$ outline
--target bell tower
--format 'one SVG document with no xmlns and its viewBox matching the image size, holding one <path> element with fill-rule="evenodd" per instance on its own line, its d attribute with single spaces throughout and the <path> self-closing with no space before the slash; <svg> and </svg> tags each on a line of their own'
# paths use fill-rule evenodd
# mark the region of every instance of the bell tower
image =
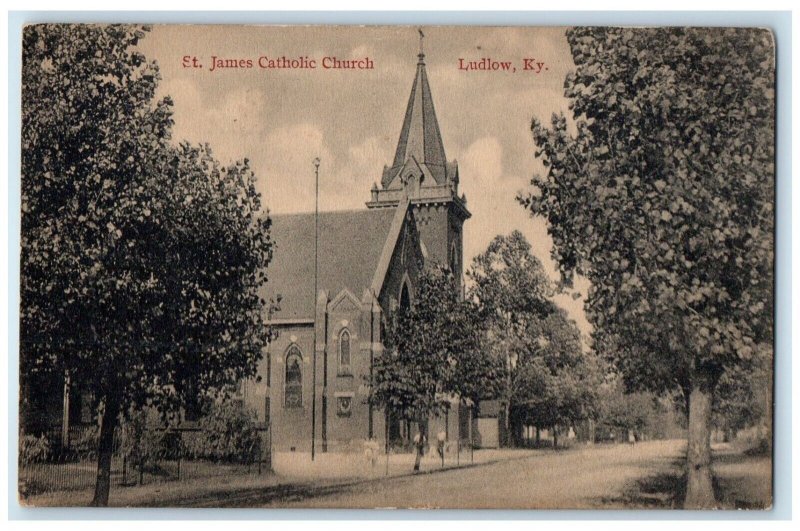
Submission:
<svg viewBox="0 0 800 531">
<path fill-rule="evenodd" d="M 392 165 L 384 167 L 379 186 L 374 184 L 371 191 L 371 200 L 365 205 L 369 208 L 395 208 L 402 199 L 408 198 L 416 220 L 426 264 L 437 263 L 449 266 L 460 283 L 463 272 L 463 222 L 471 216 L 466 205 L 466 197 L 458 191 L 459 178 L 457 161 L 447 161 L 425 67 L 425 56 L 422 45 L 423 34 L 420 30 L 420 47 L 415 75 Z"/>
</svg>

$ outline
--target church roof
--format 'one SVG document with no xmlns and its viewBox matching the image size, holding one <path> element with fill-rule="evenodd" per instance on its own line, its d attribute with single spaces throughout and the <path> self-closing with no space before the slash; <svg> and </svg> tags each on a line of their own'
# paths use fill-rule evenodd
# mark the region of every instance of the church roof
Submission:
<svg viewBox="0 0 800 531">
<path fill-rule="evenodd" d="M 318 268 L 318 290 L 327 290 L 331 298 L 346 288 L 359 299 L 365 288 L 370 288 L 391 231 L 397 208 L 350 211 L 319 212 Z M 273 319 L 309 319 L 314 317 L 315 302 L 314 283 L 314 212 L 297 214 L 272 215 L 271 236 L 275 244 L 273 259 L 267 268 L 266 300 L 273 299 L 279 294 L 283 297 L 280 303 L 281 310 L 274 315 Z"/>
<path fill-rule="evenodd" d="M 416 163 L 430 166 L 434 168 L 434 173 L 445 175 L 445 167 L 447 162 L 438 122 L 435 114 L 433 101 L 424 63 L 424 54 L 420 53 L 416 73 L 408 103 L 392 167 L 399 170 L 409 159 L 413 159 Z"/>
</svg>

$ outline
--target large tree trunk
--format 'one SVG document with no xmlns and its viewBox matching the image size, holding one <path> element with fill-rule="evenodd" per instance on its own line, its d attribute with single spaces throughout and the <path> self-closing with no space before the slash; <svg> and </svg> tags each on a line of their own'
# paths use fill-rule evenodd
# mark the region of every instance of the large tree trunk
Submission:
<svg viewBox="0 0 800 531">
<path fill-rule="evenodd" d="M 425 443 L 425 436 L 423 432 L 423 428 L 420 422 L 418 429 L 418 434 L 414 444 L 416 453 L 415 457 L 414 472 L 418 472 L 420 468 L 421 460 Z"/>
<path fill-rule="evenodd" d="M 108 505 L 111 477 L 111 464 L 113 449 L 113 438 L 119 412 L 119 398 L 116 393 L 112 391 L 106 395 L 104 402 L 99 438 L 98 453 L 97 476 L 94 497 L 90 506 L 99 507 L 104 507 Z"/>
<path fill-rule="evenodd" d="M 422 451 L 421 447 L 417 446 L 415 449 L 415 461 L 413 471 L 417 473 L 420 469 L 421 459 L 422 455 Z"/>
<path fill-rule="evenodd" d="M 684 505 L 684 509 L 708 509 L 717 507 L 712 486 L 710 436 L 711 424 L 712 390 L 709 386 L 695 385 L 689 396 L 689 401 L 687 468 L 688 468 L 686 497 Z"/>
</svg>

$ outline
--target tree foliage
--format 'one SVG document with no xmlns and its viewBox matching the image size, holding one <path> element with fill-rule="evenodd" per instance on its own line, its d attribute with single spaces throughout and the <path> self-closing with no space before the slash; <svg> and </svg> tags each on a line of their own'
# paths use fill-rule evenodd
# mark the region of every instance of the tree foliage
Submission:
<svg viewBox="0 0 800 531">
<path fill-rule="evenodd" d="M 577 421 L 594 417 L 598 399 L 598 389 L 604 376 L 591 353 L 583 352 L 580 334 L 574 322 L 569 319 L 564 311 L 554 305 L 553 312 L 536 327 L 529 329 L 535 339 L 526 341 L 526 347 L 517 352 L 514 375 L 511 381 L 511 415 L 528 425 L 543 427 L 570 425 Z"/>
<path fill-rule="evenodd" d="M 213 158 L 209 147 L 171 144 L 171 99 L 155 100 L 159 71 L 135 48 L 149 28 L 117 25 L 34 25 L 25 27 L 23 42 L 21 324 L 21 371 L 24 389 L 40 375 L 68 373 L 104 405 L 106 426 L 115 423 L 116 415 L 151 405 L 163 412 L 173 411 L 200 391 L 212 392 L 253 374 L 270 333 L 263 323 L 265 304 L 258 296 L 272 252 L 268 220 L 259 215 L 260 199 L 247 159 L 224 168 Z"/>
<path fill-rule="evenodd" d="M 575 272 L 587 276 L 593 285 L 587 304 L 588 316 L 600 334 L 612 334 L 621 342 L 624 372 L 640 386 L 664 389 L 687 383 L 692 366 L 718 376 L 723 367 L 751 358 L 757 348 L 768 348 L 771 341 L 773 194 L 773 48 L 769 32 L 753 30 L 579 28 L 567 32 L 577 70 L 566 79 L 565 92 L 575 119 L 576 134 L 569 133 L 565 116 L 554 116 L 550 128 L 533 120 L 534 141 L 548 172 L 533 179 L 536 192 L 519 198 L 533 213 L 547 218 L 554 243 L 553 255 L 567 279 Z"/>
<path fill-rule="evenodd" d="M 374 403 L 384 407 L 397 418 L 424 423 L 432 415 L 442 413 L 453 397 L 473 401 L 492 396 L 503 377 L 503 366 L 484 349 L 484 332 L 475 303 L 461 298 L 457 280 L 447 268 L 435 266 L 425 270 L 420 278 L 414 298 L 409 307 L 398 307 L 390 318 L 384 352 L 375 360 L 372 393 Z"/>
<path fill-rule="evenodd" d="M 581 335 L 575 324 L 552 300 L 554 289 L 538 259 L 532 255 L 530 245 L 518 230 L 507 236 L 497 236 L 482 254 L 476 257 L 468 274 L 474 283 L 470 293 L 480 303 L 482 318 L 488 325 L 488 340 L 496 357 L 504 362 L 508 371 L 503 394 L 506 400 L 513 434 L 520 435 L 522 424 L 550 427 L 586 418 L 592 413 L 595 400 L 596 380 L 601 377 L 599 367 L 593 367 L 591 359 L 583 352 Z"/>
<path fill-rule="evenodd" d="M 18 458 L 20 464 L 27 464 L 44 462 L 51 456 L 51 443 L 45 435 L 36 436 L 32 435 L 24 435 L 20 440 L 19 454 Z"/>
<path fill-rule="evenodd" d="M 520 231 L 514 230 L 507 236 L 496 236 L 489 244 L 484 252 L 474 258 L 472 268 L 466 273 L 473 283 L 470 294 L 479 304 L 484 318 L 498 325 L 515 337 L 521 336 L 531 323 L 544 318 L 552 312 L 553 305 L 550 299 L 554 293 L 554 287 L 547 276 L 541 263 L 531 252 L 531 246 Z"/>
<path fill-rule="evenodd" d="M 168 440 L 167 431 L 171 426 L 163 424 L 163 420 L 157 410 L 150 408 L 146 408 L 128 414 L 126 420 L 120 424 L 120 448 L 121 452 L 130 464 L 141 471 L 155 469 L 159 461 L 167 457 L 177 457 L 175 452 L 169 456 L 167 445 Z M 99 433 L 94 429 L 86 443 L 86 447 L 93 451 L 97 449 Z"/>
<path fill-rule="evenodd" d="M 728 436 L 733 436 L 737 431 L 753 427 L 764 427 L 771 428 L 772 418 L 772 361 L 770 357 L 760 356 L 747 368 L 737 367 L 727 370 L 720 379 L 713 406 L 713 415 L 712 420 L 715 427 L 725 431 Z M 768 439 L 771 434 L 765 434 Z"/>
<path fill-rule="evenodd" d="M 598 428 L 610 431 L 634 431 L 638 436 L 645 435 L 650 435 L 656 432 L 662 407 L 653 393 L 649 392 L 637 392 L 627 393 L 622 383 L 617 376 L 604 383 L 600 391 L 599 406 L 597 414 Z"/>
<path fill-rule="evenodd" d="M 585 310 L 599 341 L 613 341 L 617 364 L 631 388 L 711 393 L 726 368 L 747 366 L 757 353 L 771 353 L 772 330 L 774 123 L 774 46 L 768 30 L 689 28 L 577 28 L 566 31 L 576 68 L 566 79 L 565 91 L 575 123 L 554 115 L 549 127 L 534 119 L 533 138 L 547 173 L 533 178 L 534 191 L 518 198 L 534 214 L 546 217 L 554 243 L 553 256 L 567 281 L 577 272 L 592 282 Z M 707 415 L 705 405 L 697 413 Z"/>
<path fill-rule="evenodd" d="M 187 437 L 187 452 L 194 457 L 226 462 L 251 463 L 258 459 L 262 450 L 262 442 L 257 426 L 255 413 L 239 403 L 229 400 L 222 400 L 214 403 L 211 407 L 209 413 L 199 420 L 200 431 L 192 437 Z"/>
</svg>

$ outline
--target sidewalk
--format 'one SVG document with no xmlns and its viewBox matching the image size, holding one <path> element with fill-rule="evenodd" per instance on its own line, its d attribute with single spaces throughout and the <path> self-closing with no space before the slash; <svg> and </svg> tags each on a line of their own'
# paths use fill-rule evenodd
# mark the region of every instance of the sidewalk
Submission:
<svg viewBox="0 0 800 531">
<path fill-rule="evenodd" d="M 108 505 L 118 507 L 215 507 L 248 505 L 243 501 L 255 498 L 280 500 L 318 496 L 343 486 L 379 480 L 383 478 L 413 475 L 414 453 L 389 455 L 388 463 L 385 455 L 379 455 L 374 464 L 365 455 L 336 453 L 317 454 L 313 463 L 309 453 L 279 452 L 273 456 L 273 473 L 258 475 L 199 478 L 186 481 L 177 481 L 122 488 L 112 488 Z M 547 452 L 539 450 L 498 449 L 474 450 L 472 457 L 469 451 L 446 456 L 444 468 L 436 453 L 424 456 L 418 474 L 427 474 L 529 457 Z M 92 497 L 92 490 L 79 491 L 46 493 L 26 500 L 27 505 L 40 507 L 87 506 Z"/>
<path fill-rule="evenodd" d="M 317 453 L 313 462 L 309 453 L 285 452 L 276 452 L 273 457 L 273 469 L 276 475 L 297 480 L 334 480 L 371 479 L 381 477 L 393 477 L 413 473 L 415 457 L 413 453 L 390 454 L 388 458 L 385 454 L 378 454 L 374 460 L 364 454 L 350 453 Z M 517 449 L 480 449 L 473 452 L 462 450 L 460 454 L 451 451 L 445 454 L 444 465 L 434 449 L 423 457 L 420 466 L 420 473 L 430 472 L 467 466 L 485 464 L 540 454 L 543 450 Z"/>
</svg>

